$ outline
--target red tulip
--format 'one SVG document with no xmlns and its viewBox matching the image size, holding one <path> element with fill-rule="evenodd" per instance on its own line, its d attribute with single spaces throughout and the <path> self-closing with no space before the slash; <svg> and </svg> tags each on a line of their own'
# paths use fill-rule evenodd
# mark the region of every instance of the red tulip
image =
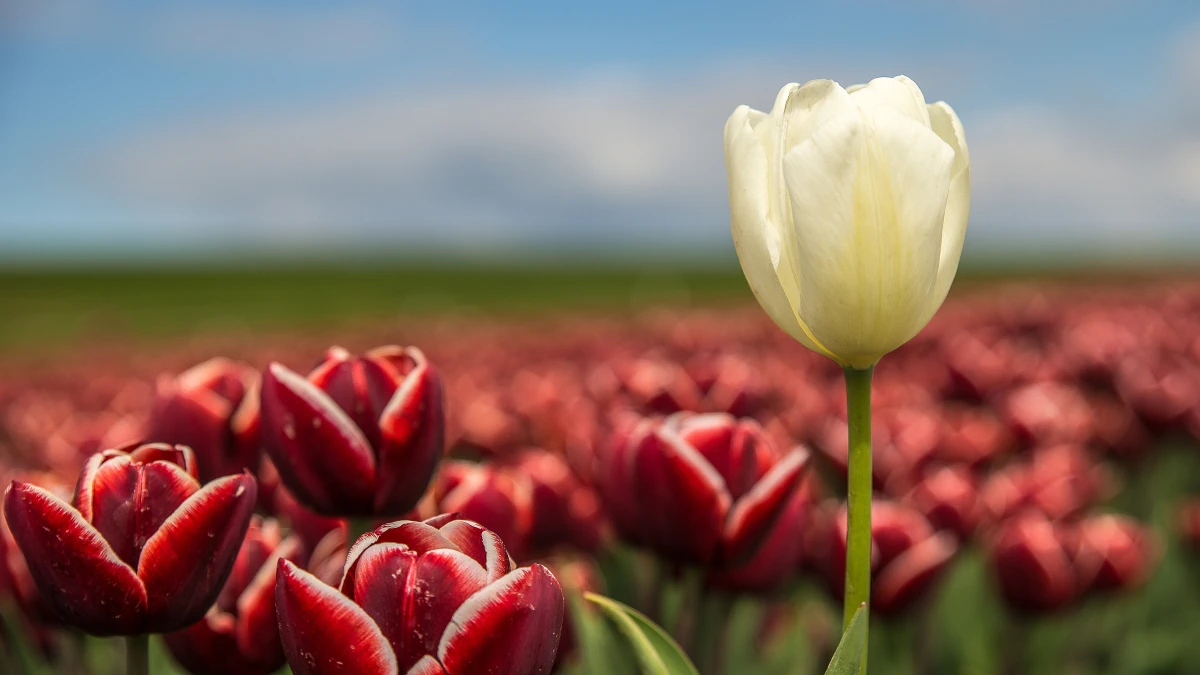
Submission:
<svg viewBox="0 0 1200 675">
<path fill-rule="evenodd" d="M 1071 535 L 1064 526 L 1055 524 L 1037 512 L 1028 512 L 1002 523 L 991 544 L 990 556 L 1002 596 L 1016 609 L 1028 612 L 1049 612 L 1062 609 L 1077 599 L 1082 590 L 1075 558 L 1078 549 Z"/>
<path fill-rule="evenodd" d="M 1042 445 L 1058 443 L 1084 443 L 1092 436 L 1093 420 L 1091 408 L 1081 392 L 1076 386 L 1050 381 L 1027 385 L 1015 390 L 1005 396 L 1000 406 L 1001 415 L 1009 425 L 1015 436 L 1028 445 Z"/>
<path fill-rule="evenodd" d="M 1200 370 L 1188 359 L 1153 352 L 1124 360 L 1116 371 L 1115 386 L 1121 398 L 1151 427 L 1159 430 L 1172 428 L 1186 421 L 1188 413 L 1200 405 Z"/>
<path fill-rule="evenodd" d="M 1161 548 L 1155 536 L 1148 528 L 1129 517 L 1114 515 L 1100 515 L 1084 519 L 1078 525 L 1080 553 L 1078 557 L 1088 557 L 1094 560 L 1090 563 L 1095 573 L 1090 575 L 1089 590 L 1098 591 L 1126 590 L 1140 586 L 1149 578 L 1157 562 Z"/>
<path fill-rule="evenodd" d="M 872 505 L 872 593 L 870 603 L 871 610 L 884 616 L 901 612 L 924 595 L 952 560 L 958 549 L 954 536 L 936 530 L 917 510 L 887 501 L 876 500 Z M 828 528 L 830 538 L 822 550 L 826 557 L 820 565 L 833 592 L 840 596 L 844 587 L 847 528 L 846 506 L 841 505 Z"/>
<path fill-rule="evenodd" d="M 279 636 L 274 597 L 277 564 L 280 559 L 296 560 L 301 552 L 300 541 L 295 538 L 283 539 L 279 524 L 272 520 L 263 521 L 256 516 L 252 521 L 235 561 L 232 571 L 214 605 L 202 620 L 185 629 L 164 635 L 164 640 L 175 659 L 193 675 L 264 675 L 274 672 L 284 665 L 285 660 Z"/>
<path fill-rule="evenodd" d="M 711 571 L 707 579 L 707 585 L 736 592 L 769 594 L 778 590 L 795 577 L 804 558 L 804 534 L 811 518 L 815 502 L 814 495 L 817 486 L 810 475 L 802 482 L 801 487 L 793 492 L 784 509 L 759 548 L 748 561 L 730 568 Z"/>
<path fill-rule="evenodd" d="M 1066 444 L 1034 449 L 1028 461 L 1010 465 L 990 476 L 982 488 L 981 495 L 986 514 L 993 523 L 1027 510 L 1035 510 L 1054 520 L 1061 519 L 1076 515 L 1098 500 L 1109 490 L 1111 481 L 1108 469 L 1090 456 L 1082 446 Z"/>
<path fill-rule="evenodd" d="M 338 592 L 290 562 L 280 561 L 276 592 L 281 634 L 289 663 L 296 675 L 401 675 L 531 675 L 548 673 L 554 662 L 565 610 L 563 591 L 550 571 L 540 565 L 516 569 L 499 536 L 470 521 L 441 516 L 424 522 L 402 521 L 387 524 L 360 538 L 352 547 Z"/>
<path fill-rule="evenodd" d="M 156 442 L 185 445 L 191 447 L 196 456 L 200 481 L 207 482 L 221 476 L 240 473 L 244 470 L 256 471 L 261 453 L 258 432 L 258 394 L 259 378 L 256 371 L 248 366 L 222 358 L 215 358 L 198 365 L 173 378 L 161 377 L 157 385 L 157 395 L 147 437 Z"/>
<path fill-rule="evenodd" d="M 765 539 L 800 482 L 808 462 L 808 453 L 799 447 L 780 459 L 774 450 L 766 432 L 753 420 L 738 420 L 726 414 L 697 414 L 679 413 L 663 419 L 646 419 L 619 431 L 599 459 L 601 474 L 597 483 L 609 515 L 625 537 L 673 561 L 688 564 L 738 565 L 750 559 Z"/>
<path fill-rule="evenodd" d="M 440 378 L 421 352 L 415 348 L 381 347 L 357 358 L 336 346 L 306 379 L 274 362 L 264 376 L 262 392 L 262 439 L 285 485 L 302 503 L 320 514 L 342 517 L 403 515 L 414 507 L 426 489 L 444 449 L 444 424 Z"/>
<path fill-rule="evenodd" d="M 496 465 L 454 461 L 443 462 L 434 493 L 438 513 L 457 513 L 460 517 L 477 522 L 501 536 L 516 559 L 522 560 L 531 554 L 543 553 L 565 546 L 591 552 L 598 547 L 603 536 L 603 517 L 596 494 L 578 480 L 561 457 L 541 450 L 527 450 L 519 455 L 513 463 Z"/>
<path fill-rule="evenodd" d="M 434 492 L 438 513 L 454 513 L 465 519 L 477 522 L 500 537 L 517 559 L 523 559 L 527 555 L 536 514 L 533 507 L 533 487 L 529 476 L 494 466 L 461 461 L 445 461 L 441 467 Z"/>
<path fill-rule="evenodd" d="M 249 473 L 221 478 L 202 487 L 197 478 L 190 449 L 150 443 L 128 451 L 110 450 L 91 456 L 79 478 L 73 507 L 44 489 L 15 480 L 5 494 L 5 517 L 43 599 L 63 622 L 96 635 L 131 635 L 178 630 L 200 619 L 215 600 L 232 566 L 255 505 L 256 483 Z"/>
<path fill-rule="evenodd" d="M 914 487 L 905 498 L 905 503 L 917 509 L 937 528 L 950 531 L 961 539 L 967 539 L 974 531 L 980 518 L 979 495 L 974 475 L 968 468 L 961 466 L 944 466 L 927 473 Z"/>
</svg>

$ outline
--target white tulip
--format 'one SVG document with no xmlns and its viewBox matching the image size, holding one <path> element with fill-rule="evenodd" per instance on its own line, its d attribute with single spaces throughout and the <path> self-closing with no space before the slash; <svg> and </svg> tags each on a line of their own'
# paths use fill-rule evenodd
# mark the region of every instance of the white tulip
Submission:
<svg viewBox="0 0 1200 675">
<path fill-rule="evenodd" d="M 920 332 L 943 302 L 957 270 L 968 219 L 970 196 L 970 163 L 963 127 L 952 109 L 942 101 L 927 105 L 917 85 L 904 76 L 878 79 L 847 89 L 828 79 L 784 86 L 769 114 L 740 105 L 728 120 L 724 135 L 734 245 L 746 278 L 760 304 L 778 325 L 807 347 L 851 368 L 867 368 Z"/>
</svg>

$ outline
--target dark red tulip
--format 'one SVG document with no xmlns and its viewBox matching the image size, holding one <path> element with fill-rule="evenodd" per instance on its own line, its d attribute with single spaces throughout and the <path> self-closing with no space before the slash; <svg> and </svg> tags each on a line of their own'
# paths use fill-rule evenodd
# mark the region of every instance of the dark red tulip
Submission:
<svg viewBox="0 0 1200 675">
<path fill-rule="evenodd" d="M 738 420 L 727 414 L 699 414 L 679 413 L 663 419 L 646 419 L 618 431 L 600 458 L 600 475 L 597 483 L 607 511 L 622 535 L 638 545 L 646 546 L 671 561 L 690 564 L 738 565 L 750 559 L 762 544 L 799 484 L 808 463 L 808 452 L 799 448 L 779 458 L 766 432 L 753 420 Z"/>
<path fill-rule="evenodd" d="M 491 465 L 451 460 L 443 463 L 435 487 L 434 493 L 438 513 L 455 513 L 465 519 L 477 522 L 500 537 L 517 559 L 524 559 L 528 553 L 536 514 L 533 507 L 533 483 L 527 475 Z"/>
<path fill-rule="evenodd" d="M 804 556 L 805 531 L 811 518 L 815 503 L 816 485 L 810 474 L 802 483 L 800 488 L 795 490 L 762 544 L 748 561 L 727 569 L 713 570 L 708 576 L 707 585 L 736 592 L 769 594 L 780 589 L 796 576 Z"/>
<path fill-rule="evenodd" d="M 382 347 L 356 358 L 341 348 L 331 348 L 323 361 L 306 379 L 277 363 L 271 364 L 264 376 L 262 390 L 262 439 L 285 485 L 304 505 L 327 516 L 399 516 L 411 510 L 425 492 L 444 449 L 444 424 L 441 384 L 436 372 L 416 348 Z"/>
<path fill-rule="evenodd" d="M 215 358 L 198 365 L 175 377 L 160 377 L 157 386 L 157 394 L 147 435 L 152 441 L 189 446 L 195 453 L 199 478 L 203 483 L 221 476 L 241 473 L 245 470 L 256 471 L 261 453 L 258 432 L 258 393 L 259 377 L 256 371 L 248 366 L 222 358 Z"/>
<path fill-rule="evenodd" d="M 1141 586 L 1150 576 L 1157 563 L 1161 548 L 1154 534 L 1145 526 L 1133 519 L 1125 516 L 1107 514 L 1086 518 L 1077 525 L 1080 551 L 1077 558 L 1087 557 L 1093 559 L 1086 563 L 1094 572 L 1090 576 L 1089 591 L 1111 591 L 1132 589 Z"/>
<path fill-rule="evenodd" d="M 290 666 L 296 675 L 433 675 L 541 675 L 549 672 L 555 660 L 565 609 L 564 595 L 552 572 L 540 565 L 516 569 L 500 538 L 476 523 L 441 516 L 424 522 L 399 521 L 385 525 L 359 539 L 352 547 L 338 591 L 288 561 L 280 561 L 276 592 L 281 634 Z"/>
<path fill-rule="evenodd" d="M 968 468 L 961 466 L 943 466 L 928 472 L 913 488 L 903 501 L 917 509 L 937 528 L 950 531 L 961 539 L 969 538 L 978 524 L 980 516 L 979 494 L 974 475 Z"/>
<path fill-rule="evenodd" d="M 274 597 L 276 568 L 280 559 L 296 561 L 302 552 L 299 540 L 295 538 L 284 539 L 278 522 L 255 517 L 251 523 L 229 576 L 215 604 L 202 620 L 185 629 L 164 635 L 164 640 L 177 662 L 194 675 L 266 675 L 284 666 L 285 658 L 279 636 Z"/>
<path fill-rule="evenodd" d="M 39 624 L 53 622 L 53 613 L 45 604 L 42 599 L 24 556 L 14 538 L 5 518 L 0 517 L 0 604 L 4 595 L 10 596 L 26 616 L 32 621 Z M 53 475 L 30 472 L 13 472 L 9 477 L 42 487 L 60 499 L 70 499 L 70 489 Z"/>
<path fill-rule="evenodd" d="M 954 536 L 938 531 L 916 510 L 893 502 L 877 500 L 872 505 L 872 590 L 870 604 L 872 611 L 885 616 L 899 613 L 926 594 L 952 560 L 958 549 Z M 846 506 L 841 505 L 828 526 L 829 540 L 823 548 L 824 559 L 819 565 L 834 593 L 840 596 L 844 587 L 847 528 Z"/>
<path fill-rule="evenodd" d="M 5 495 L 5 516 L 44 601 L 63 622 L 96 635 L 130 635 L 177 630 L 200 619 L 215 600 L 233 564 L 255 505 L 256 481 L 248 474 L 226 477 L 202 486 L 196 478 L 190 449 L 150 443 L 128 451 L 108 450 L 91 457 L 80 474 L 73 507 L 43 488 L 14 480 Z"/>
<path fill-rule="evenodd" d="M 1082 590 L 1076 558 L 1078 550 L 1077 542 L 1065 526 L 1055 524 L 1037 512 L 1027 512 L 1001 524 L 995 535 L 990 548 L 991 563 L 1002 595 L 1011 606 L 1025 612 L 1050 612 L 1063 609 L 1078 598 Z"/>
</svg>

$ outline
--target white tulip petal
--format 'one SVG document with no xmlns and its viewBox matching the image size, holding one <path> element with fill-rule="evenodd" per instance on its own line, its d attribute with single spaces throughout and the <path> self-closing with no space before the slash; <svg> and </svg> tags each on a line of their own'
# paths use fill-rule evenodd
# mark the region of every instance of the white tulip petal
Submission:
<svg viewBox="0 0 1200 675">
<path fill-rule="evenodd" d="M 928 105 L 933 131 L 955 150 L 955 158 L 951 169 L 952 177 L 945 214 L 937 282 L 920 325 L 928 323 L 946 297 L 957 272 L 965 237 L 970 207 L 970 158 L 962 125 L 952 108 L 943 101 Z"/>
<path fill-rule="evenodd" d="M 860 107 L 871 109 L 886 107 L 891 108 L 909 117 L 927 128 L 931 126 L 930 117 L 924 97 L 919 87 L 910 79 L 904 76 L 899 76 L 894 78 L 876 78 L 864 86 L 854 89 L 851 94 Z"/>
<path fill-rule="evenodd" d="M 845 113 L 825 122 L 811 137 L 787 153 L 782 167 L 790 200 L 793 227 L 783 233 L 794 262 L 793 279 L 781 279 L 784 287 L 804 288 L 800 317 L 815 339 L 845 365 L 865 368 L 912 337 L 918 330 L 937 277 L 944 217 L 955 151 L 927 127 L 889 105 Z M 871 89 L 875 82 L 853 95 L 858 96 Z"/>
<path fill-rule="evenodd" d="M 818 350 L 801 329 L 776 273 L 776 262 L 782 254 L 778 228 L 772 226 L 769 217 L 768 169 L 767 156 L 755 133 L 754 125 L 767 118 L 764 113 L 741 106 L 730 116 L 725 129 L 725 147 L 731 216 L 731 230 L 736 252 L 749 286 L 759 303 L 776 324 L 795 339 L 812 349 Z"/>
</svg>

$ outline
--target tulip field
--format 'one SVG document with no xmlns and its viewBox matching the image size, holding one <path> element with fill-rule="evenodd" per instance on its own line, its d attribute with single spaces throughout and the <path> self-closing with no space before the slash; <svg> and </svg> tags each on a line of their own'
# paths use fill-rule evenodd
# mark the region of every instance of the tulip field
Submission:
<svg viewBox="0 0 1200 675">
<path fill-rule="evenodd" d="M 277 272 L 154 273 L 30 276 L 0 301 L 9 329 L 0 339 L 0 470 L 8 490 L 0 523 L 0 675 L 111 674 L 130 672 L 261 675 L 278 672 L 436 675 L 651 674 L 597 594 L 630 606 L 668 631 L 702 675 L 802 675 L 823 673 L 841 636 L 847 541 L 847 404 L 842 369 L 785 334 L 756 306 L 740 275 L 685 269 L 677 271 L 515 275 L 358 274 L 327 281 Z M 918 336 L 882 360 L 874 372 L 869 672 L 881 675 L 1187 674 L 1200 672 L 1200 283 L 1187 279 L 1004 280 L 967 277 Z"/>
</svg>

